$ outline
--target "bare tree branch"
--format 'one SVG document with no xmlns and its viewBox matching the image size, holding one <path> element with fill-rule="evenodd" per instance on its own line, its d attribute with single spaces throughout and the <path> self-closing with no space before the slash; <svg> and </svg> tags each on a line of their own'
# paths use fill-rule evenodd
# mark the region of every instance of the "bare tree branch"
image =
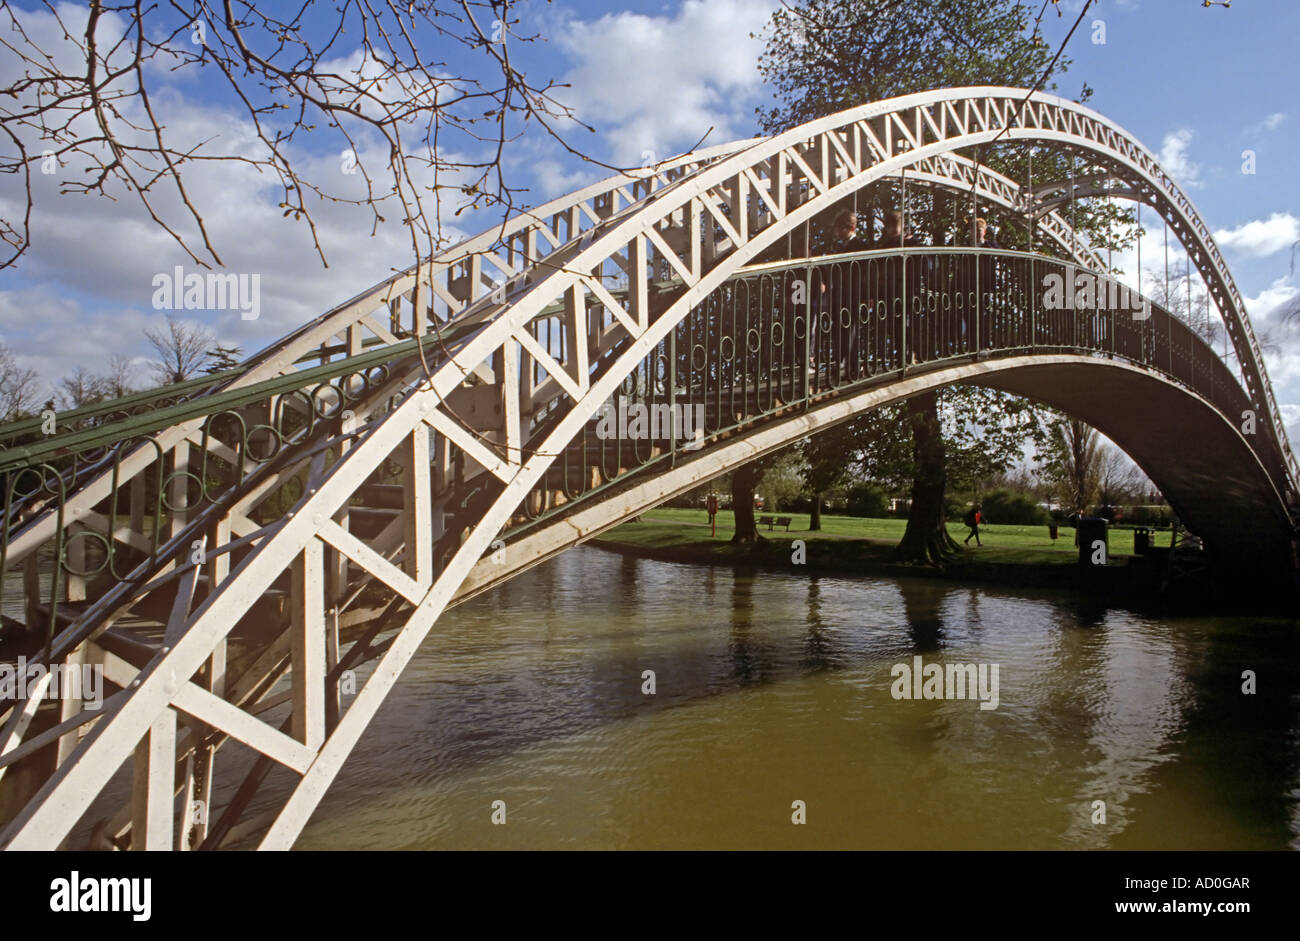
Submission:
<svg viewBox="0 0 1300 941">
<path fill-rule="evenodd" d="M 212 334 L 203 325 L 177 320 L 169 315 L 165 328 L 145 328 L 144 335 L 160 358 L 150 364 L 158 380 L 162 384 L 182 382 L 197 374 L 208 358 L 210 349 L 215 342 Z"/>
<path fill-rule="evenodd" d="M 52 173 L 56 165 L 73 171 L 60 185 L 60 193 L 117 198 L 127 194 L 201 266 L 223 262 L 185 178 L 197 164 L 219 162 L 247 165 L 278 180 L 282 213 L 307 226 L 322 264 L 327 262 L 314 215 L 327 203 L 364 207 L 370 214 L 372 235 L 390 214 L 407 228 L 417 258 L 447 247 L 443 216 L 487 207 L 511 214 L 522 189 L 508 183 L 502 160 L 505 147 L 534 125 L 569 152 L 616 171 L 573 148 L 559 130 L 562 124 L 591 131 L 553 97 L 557 83 L 530 81 L 514 63 L 508 45 L 538 40 L 518 31 L 511 0 L 307 0 L 292 4 L 265 0 L 172 0 L 150 5 L 138 0 L 87 0 L 84 24 L 66 8 L 45 0 L 33 11 L 0 2 L 0 49 L 12 56 L 21 72 L 0 93 L 0 171 L 23 179 L 22 211 L 0 220 L 0 238 L 11 248 L 0 267 L 13 264 L 31 245 L 32 164 Z M 185 77 L 196 76 L 212 100 L 231 101 L 256 140 L 252 148 L 213 136 L 203 140 L 182 139 L 155 105 L 169 75 Z M 337 173 L 319 169 L 322 138 L 339 161 Z M 57 23 L 58 41 L 35 38 L 37 21 Z"/>
<path fill-rule="evenodd" d="M 43 392 L 39 374 L 34 370 L 19 366 L 10 348 L 5 343 L 0 343 L 0 423 L 11 421 L 32 411 L 40 403 Z"/>
</svg>

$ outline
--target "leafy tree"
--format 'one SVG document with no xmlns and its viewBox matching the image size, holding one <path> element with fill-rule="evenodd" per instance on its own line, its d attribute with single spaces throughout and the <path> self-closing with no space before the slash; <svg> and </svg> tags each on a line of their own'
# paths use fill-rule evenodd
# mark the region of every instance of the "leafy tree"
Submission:
<svg viewBox="0 0 1300 941">
<path fill-rule="evenodd" d="M 732 542 L 752 544 L 761 541 L 763 537 L 758 532 L 754 511 L 754 498 L 758 487 L 767 471 L 779 461 L 780 457 L 778 453 L 759 458 L 736 469 L 732 474 L 731 482 L 732 502 L 735 524 Z"/>
<path fill-rule="evenodd" d="M 823 496 L 829 491 L 849 481 L 849 465 L 842 460 L 842 455 L 837 455 L 840 459 L 831 458 L 820 445 L 826 440 L 821 435 L 806 440 L 796 446 L 801 474 L 811 498 L 811 512 L 810 531 L 821 530 L 821 513 Z"/>
<path fill-rule="evenodd" d="M 1054 428 L 1062 419 L 1059 415 L 1029 400 L 997 390 L 968 386 L 955 389 L 941 400 L 940 410 L 947 447 L 947 470 L 949 481 L 955 487 L 965 489 L 977 488 L 982 481 L 1006 475 L 1018 464 L 1029 448 L 1028 457 L 1037 463 L 1045 461 L 1051 450 Z"/>
<path fill-rule="evenodd" d="M 765 502 L 765 508 L 773 512 L 787 510 L 805 488 L 804 482 L 801 477 L 799 460 L 795 451 L 786 449 L 764 475 L 758 489 Z"/>
<path fill-rule="evenodd" d="M 966 386 L 952 394 L 927 393 L 902 403 L 886 406 L 813 436 L 800 446 L 807 481 L 819 481 L 824 487 L 848 479 L 872 479 L 897 492 L 911 488 L 912 500 L 909 522 L 921 514 L 937 513 L 942 521 L 946 515 L 943 498 L 948 482 L 961 489 L 977 488 L 981 482 L 1005 474 L 1021 461 L 1028 446 L 1033 459 L 1044 463 L 1052 452 L 1054 428 L 1061 418 L 1032 402 L 1000 391 Z M 935 541 L 947 552 L 955 545 L 944 530 L 936 541 L 925 527 L 908 526 L 899 553 L 907 558 L 931 558 Z M 928 480 L 918 489 L 916 480 L 935 466 L 941 467 L 946 478 L 942 490 Z M 917 506 L 917 500 L 936 497 L 941 501 L 937 506 Z M 932 408 L 935 418 L 933 426 L 927 419 Z M 908 533 L 921 543 L 908 543 Z M 931 427 L 940 429 L 940 434 L 930 434 Z"/>
<path fill-rule="evenodd" d="M 216 374 L 234 368 L 241 363 L 242 348 L 237 346 L 223 346 L 219 344 L 207 352 L 208 364 L 203 371 L 208 374 Z"/>
<path fill-rule="evenodd" d="M 851 485 L 846 491 L 846 511 L 849 515 L 872 518 L 881 518 L 888 514 L 889 500 L 887 493 L 877 484 L 870 482 L 861 482 Z"/>
<path fill-rule="evenodd" d="M 1055 88 L 1048 71 L 1053 57 L 1027 4 L 1011 0 L 805 0 L 774 12 L 758 68 L 774 89 L 775 105 L 758 111 L 763 128 L 772 133 L 860 104 L 937 87 L 983 85 Z M 941 422 L 941 405 L 952 411 L 977 412 L 981 395 L 965 386 L 917 396 L 897 408 L 883 409 L 835 430 L 820 451 L 828 462 L 842 462 L 846 451 L 869 453 L 876 480 L 909 478 L 912 498 L 907 528 L 896 553 L 904 560 L 938 562 L 957 548 L 944 527 L 945 494 L 951 465 L 954 474 L 967 475 L 974 465 L 995 466 L 1007 441 L 999 434 L 964 443 L 949 439 L 953 430 L 968 427 L 961 422 Z M 886 210 L 903 208 L 936 243 L 960 240 L 975 207 L 966 195 L 947 192 L 911 192 L 904 208 L 901 190 L 889 182 L 859 194 L 855 203 L 860 215 L 875 220 Z M 1014 179 L 1035 182 L 1056 181 L 1087 170 L 1065 154 L 1016 144 L 980 148 L 974 156 L 983 164 Z M 1072 209 L 1072 222 L 1097 248 L 1122 247 L 1134 236 L 1130 214 L 1104 199 L 1080 201 Z M 1008 216 L 997 234 L 1004 247 L 1042 247 L 1025 221 Z M 832 471 L 809 460 L 809 480 L 830 476 Z M 1070 62 L 1062 55 L 1052 68 L 1062 72 Z M 869 244 L 874 237 L 874 223 L 865 232 Z M 1040 418 L 1032 423 L 1042 429 L 1048 419 Z M 1084 84 L 1080 101 L 1091 94 Z M 900 432 L 911 439 L 905 448 Z"/>
</svg>

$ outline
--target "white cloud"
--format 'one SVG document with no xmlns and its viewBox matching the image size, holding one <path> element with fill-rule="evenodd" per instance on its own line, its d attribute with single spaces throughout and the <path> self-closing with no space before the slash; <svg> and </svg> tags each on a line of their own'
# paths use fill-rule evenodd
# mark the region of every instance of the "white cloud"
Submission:
<svg viewBox="0 0 1300 941">
<path fill-rule="evenodd" d="M 1232 229 L 1215 230 L 1214 237 L 1220 246 L 1254 257 L 1263 257 L 1291 247 L 1300 239 L 1300 220 L 1289 213 L 1274 212 L 1265 220 L 1253 220 Z"/>
<path fill-rule="evenodd" d="M 1113 254 L 1113 265 L 1121 271 L 1118 280 L 1135 290 L 1139 288 L 1138 277 L 1138 259 L 1140 254 L 1141 264 L 1141 292 L 1149 297 L 1154 294 L 1151 282 L 1153 277 L 1163 280 L 1166 267 L 1166 232 L 1162 222 L 1148 207 L 1144 207 L 1142 222 L 1145 231 L 1140 240 L 1140 252 L 1137 245 Z M 1169 279 L 1173 281 L 1183 273 L 1187 256 L 1176 236 L 1169 234 L 1167 243 Z"/>
<path fill-rule="evenodd" d="M 1189 188 L 1197 188 L 1201 186 L 1199 165 L 1191 161 L 1188 155 L 1189 147 L 1195 132 L 1188 128 L 1181 128 L 1165 135 L 1158 157 L 1160 165 L 1182 186 Z"/>
<path fill-rule="evenodd" d="M 1288 275 L 1273 281 L 1253 296 L 1243 296 L 1245 308 L 1256 334 L 1263 341 L 1266 368 L 1280 398 L 1300 400 L 1300 324 L 1286 322 L 1284 315 L 1295 308 L 1300 298 L 1300 290 Z M 1141 241 L 1142 294 L 1158 299 L 1164 292 L 1165 255 L 1164 228 L 1159 219 L 1153 219 L 1149 209 L 1144 214 L 1143 222 L 1147 230 Z M 1137 290 L 1137 251 L 1135 247 L 1113 255 L 1113 264 L 1122 271 L 1118 280 Z M 1186 269 L 1187 255 L 1176 238 L 1170 235 L 1169 244 L 1169 281 L 1176 285 Z M 1204 290 L 1199 275 L 1193 265 L 1193 293 L 1198 299 Z M 1182 288 L 1177 287 L 1178 300 L 1182 300 Z M 1223 244 L 1222 232 L 1214 236 Z M 1247 229 L 1249 224 L 1240 227 L 1233 232 Z"/>
<path fill-rule="evenodd" d="M 1287 116 L 1284 112 L 1275 112 L 1269 114 L 1259 122 L 1251 125 L 1245 129 L 1245 133 L 1249 135 L 1271 132 L 1277 129 L 1285 120 Z"/>
<path fill-rule="evenodd" d="M 45 389 L 43 395 L 51 395 L 61 378 L 74 372 L 77 366 L 84 366 L 95 372 L 102 372 L 110 357 L 117 353 L 139 359 L 136 379 L 146 379 L 143 333 L 145 327 L 162 324 L 163 315 L 127 308 L 109 308 L 90 312 L 76 299 L 60 296 L 48 285 L 24 289 L 0 291 L 0 339 L 12 348 L 20 365 L 35 370 Z"/>
<path fill-rule="evenodd" d="M 1292 284 L 1289 277 L 1280 277 L 1253 297 L 1242 297 L 1252 323 L 1258 326 L 1279 318 L 1290 306 L 1289 302 L 1300 295 L 1300 289 Z"/>
<path fill-rule="evenodd" d="M 1300 404 L 1280 402 L 1278 407 L 1287 431 L 1288 437 L 1293 443 L 1300 439 Z"/>
<path fill-rule="evenodd" d="M 565 167 L 561 162 L 551 159 L 541 159 L 532 164 L 531 168 L 538 181 L 537 194 L 539 198 L 533 201 L 539 204 L 574 191 L 604 176 L 604 172 L 596 173 L 582 167 Z"/>
<path fill-rule="evenodd" d="M 1300 398 L 1300 335 L 1290 317 L 1296 311 L 1295 300 L 1300 297 L 1300 291 L 1286 276 L 1275 280 L 1255 296 L 1242 298 L 1255 333 L 1263 339 L 1265 365 L 1271 381 L 1280 400 Z"/>
<path fill-rule="evenodd" d="M 658 161 L 692 147 L 712 128 L 706 144 L 722 143 L 750 134 L 753 109 L 761 82 L 756 64 L 762 41 L 750 36 L 763 28 L 777 4 L 774 0 L 686 0 L 674 16 L 649 16 L 624 11 L 605 15 L 594 21 L 573 20 L 566 24 L 556 43 L 577 63 L 564 79 L 573 87 L 559 97 L 574 108 L 580 119 L 603 128 L 612 161 L 623 166 L 641 166 L 648 151 Z"/>
<path fill-rule="evenodd" d="M 160 321 L 166 312 L 152 309 L 153 277 L 181 265 L 187 273 L 198 269 L 173 239 L 150 220 L 134 195 L 109 187 L 114 199 L 60 193 L 64 181 L 85 179 L 86 158 L 73 153 L 54 175 L 33 174 L 32 245 L 12 271 L 0 295 L 0 333 L 23 362 L 51 382 L 81 366 L 100 372 L 111 353 L 147 357 L 143 328 Z M 228 273 L 260 276 L 260 318 L 245 322 L 237 311 L 185 311 L 176 316 L 204 322 L 223 344 L 241 346 L 246 356 L 413 261 L 413 247 L 396 204 L 378 207 L 388 220 L 372 235 L 369 209 L 306 196 L 329 267 L 322 267 L 305 224 L 282 216 L 283 191 L 274 175 L 236 161 L 188 163 L 183 172 L 188 197 L 201 213 L 206 230 Z M 182 151 L 208 140 L 208 153 L 248 154 L 257 150 L 257 137 L 247 115 L 209 103 L 183 81 L 173 76 L 153 93 L 153 106 L 173 148 Z M 343 141 L 323 130 L 301 135 L 288 149 L 297 171 L 336 198 L 364 199 L 365 181 L 361 173 L 348 174 L 339 156 Z M 202 255 L 201 242 L 173 190 L 160 184 L 152 194 L 160 216 L 172 223 Z M 357 155 L 383 196 L 389 155 L 387 144 L 372 136 L 358 140 Z M 20 217 L 23 203 L 21 181 L 11 176 L 0 181 L 0 218 Z M 31 13 L 47 47 L 65 56 L 69 49 L 48 14 Z M 462 237 L 470 222 L 463 216 L 442 232 L 452 240 Z M 443 192 L 443 217 L 446 221 L 464 198 L 453 191 L 453 199 Z M 432 181 L 424 167 L 412 164 L 412 183 L 421 187 Z M 134 105 L 124 103 L 123 120 L 143 123 Z M 461 176 L 444 172 L 439 183 L 454 188 Z M 488 228 L 495 220 L 487 210 L 473 228 Z M 61 5 L 71 24 L 86 14 Z M 451 162 L 459 156 L 446 149 L 438 155 Z M 426 211 L 432 214 L 435 200 L 426 194 Z"/>
<path fill-rule="evenodd" d="M 238 343 L 249 353 L 388 275 L 393 267 L 405 267 L 414 259 L 406 229 L 394 222 L 384 226 L 371 238 L 366 210 L 323 201 L 313 206 L 317 233 L 331 267 L 323 268 L 304 224 L 283 217 L 276 203 L 282 198 L 275 181 L 244 163 L 192 164 L 185 172 L 187 192 L 203 216 L 205 228 L 229 273 L 260 275 L 261 315 L 257 321 L 243 321 L 235 310 L 201 315 L 224 341 Z M 132 309 L 152 315 L 153 276 L 179 265 L 188 271 L 199 270 L 170 237 L 150 221 L 140 206 L 128 197 L 115 200 L 57 193 L 60 179 L 76 178 L 81 167 L 73 163 L 54 176 L 37 178 L 32 244 L 17 270 L 25 284 L 76 293 L 86 299 L 87 312 Z M 188 136 L 187 122 L 210 135 L 219 135 L 223 146 L 237 148 L 247 127 L 220 112 L 191 104 L 162 118 L 180 139 Z M 341 175 L 337 156 L 299 154 L 294 158 L 303 176 L 330 183 L 336 192 L 354 196 L 364 184 L 360 177 Z M 0 186 L 0 214 L 9 215 L 18 195 L 13 184 Z M 178 202 L 164 193 L 159 199 L 165 217 L 177 219 Z M 373 165 L 382 163 L 379 154 L 362 153 Z M 385 207 L 390 218 L 398 213 Z"/>
</svg>

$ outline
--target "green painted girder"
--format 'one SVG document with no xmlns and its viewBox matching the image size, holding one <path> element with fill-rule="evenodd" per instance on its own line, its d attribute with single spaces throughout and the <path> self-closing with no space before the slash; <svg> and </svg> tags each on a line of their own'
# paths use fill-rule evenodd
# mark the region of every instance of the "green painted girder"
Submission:
<svg viewBox="0 0 1300 941">
<path fill-rule="evenodd" d="M 288 394 L 417 354 L 417 340 L 411 339 L 331 363 L 298 371 L 245 386 L 224 390 L 97 427 L 53 436 L 24 446 L 0 450 L 0 474 L 90 449 L 105 447 L 212 414 L 250 404 L 273 396 Z M 453 328 L 422 338 L 426 350 L 436 350 L 442 344 L 452 341 L 479 325 L 467 324 L 460 328 Z M 37 419 L 34 425 L 38 431 L 41 422 Z"/>
<path fill-rule="evenodd" d="M 57 417 L 59 421 L 68 423 L 137 408 L 167 398 L 173 398 L 194 390 L 224 383 L 239 376 L 246 370 L 243 366 L 229 370 L 130 394 L 74 409 L 57 411 Z M 39 433 L 44 421 L 41 415 L 0 424 L 0 441 L 25 434 Z"/>
</svg>

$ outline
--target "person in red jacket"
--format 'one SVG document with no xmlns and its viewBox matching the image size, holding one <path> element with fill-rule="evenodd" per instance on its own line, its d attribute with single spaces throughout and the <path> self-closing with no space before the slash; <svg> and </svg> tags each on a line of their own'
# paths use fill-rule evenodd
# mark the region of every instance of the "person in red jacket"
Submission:
<svg viewBox="0 0 1300 941">
<path fill-rule="evenodd" d="M 979 536 L 979 527 L 984 521 L 982 513 L 982 504 L 977 503 L 967 512 L 964 522 L 971 529 L 963 544 L 968 544 L 971 537 L 976 538 L 977 546 L 982 546 Z"/>
</svg>

